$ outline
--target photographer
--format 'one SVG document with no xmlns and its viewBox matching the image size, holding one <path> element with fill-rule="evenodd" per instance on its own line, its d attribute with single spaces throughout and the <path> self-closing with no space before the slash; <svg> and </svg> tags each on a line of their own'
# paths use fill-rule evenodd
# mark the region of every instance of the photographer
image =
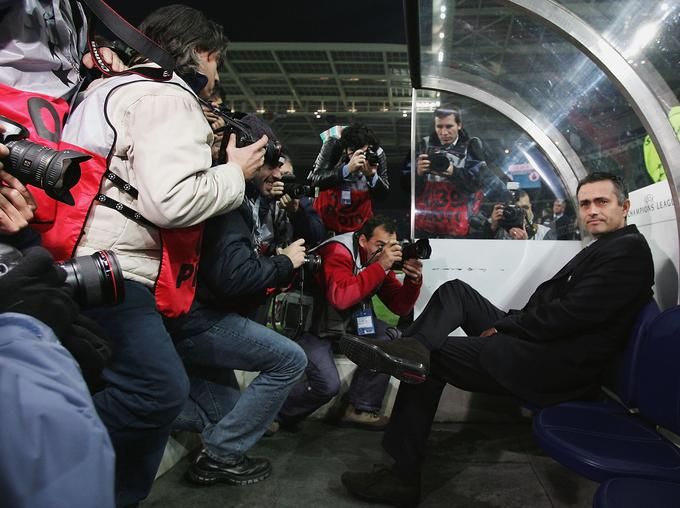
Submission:
<svg viewBox="0 0 680 508">
<path fill-rule="evenodd" d="M 416 259 L 403 260 L 404 284 L 398 281 L 392 269 L 394 264 L 402 261 L 402 249 L 396 238 L 396 227 L 391 219 L 378 215 L 368 220 L 358 232 L 335 236 L 319 247 L 318 252 L 322 259 L 322 267 L 317 279 L 319 294 L 315 301 L 320 302 L 321 310 L 315 314 L 311 331 L 302 335 L 298 342 L 303 347 L 308 358 L 306 377 L 293 388 L 277 419 L 282 427 L 290 428 L 327 402 L 339 392 L 340 382 L 334 361 L 331 341 L 347 331 L 386 341 L 398 336 L 398 331 L 377 318 L 372 306 L 372 296 L 377 295 L 394 314 L 405 315 L 411 311 L 418 297 L 422 283 L 422 262 Z M 381 430 L 387 423 L 387 418 L 378 416 L 389 381 L 385 375 L 358 368 L 354 375 L 346 397 L 347 407 L 340 424 L 372 430 Z"/>
<path fill-rule="evenodd" d="M 209 96 L 226 43 L 222 28 L 194 9 L 179 4 L 154 10 L 142 23 L 139 30 L 168 52 L 175 62 L 175 72 L 166 82 L 150 79 L 151 71 L 159 68 L 139 54 L 132 62 L 135 74 L 112 77 L 90 86 L 79 105 L 72 111 L 64 131 L 64 140 L 95 154 L 78 186 L 80 197 L 74 207 L 59 206 L 54 226 L 43 237 L 56 251 L 89 254 L 100 249 L 111 249 L 118 257 L 125 279 L 125 301 L 117 307 L 91 309 L 88 313 L 116 338 L 112 363 L 104 372 L 108 387 L 95 395 L 95 405 L 108 429 L 116 452 L 116 501 L 119 506 L 134 505 L 146 497 L 154 480 L 172 425 L 187 399 L 190 383 L 164 324 L 164 319 L 187 312 L 194 295 L 193 275 L 199 260 L 202 223 L 208 218 L 237 208 L 242 202 L 246 180 L 261 166 L 267 137 L 239 149 L 232 135 L 227 148 L 229 163 L 211 167 L 212 133 L 191 85 L 203 84 Z"/>
<path fill-rule="evenodd" d="M 296 240 L 276 255 L 266 256 L 259 254 L 259 246 L 266 235 L 265 226 L 261 221 L 256 205 L 267 202 L 280 175 L 278 156 L 266 160 L 246 189 L 246 198 L 238 209 L 208 221 L 198 278 L 197 296 L 190 313 L 173 324 L 173 334 L 178 352 L 187 366 L 191 381 L 190 398 L 175 427 L 200 432 L 203 440 L 203 450 L 190 466 L 187 476 L 192 482 L 203 485 L 221 482 L 246 485 L 262 480 L 270 474 L 271 464 L 266 458 L 250 458 L 245 454 L 260 438 L 271 423 L 294 383 L 304 371 L 306 359 L 303 351 L 296 343 L 249 318 L 266 298 L 268 288 L 280 287 L 289 284 L 295 270 L 305 262 L 304 240 Z M 238 387 L 233 386 L 233 369 L 260 372 L 238 399 Z M 264 135 L 275 141 L 273 133 L 265 123 L 253 115 L 242 118 L 256 137 Z"/>
<path fill-rule="evenodd" d="M 486 167 L 481 139 L 469 137 L 463 127 L 460 110 L 452 107 L 441 107 L 434 111 L 434 132 L 423 139 L 416 167 L 416 207 L 415 228 L 417 237 L 451 238 L 456 237 L 481 237 L 485 219 L 480 213 L 483 202 L 487 200 L 500 201 L 505 197 L 504 183 Z"/>
<path fill-rule="evenodd" d="M 529 195 L 526 191 L 520 190 L 516 192 L 516 198 L 515 202 L 511 207 L 501 204 L 496 204 L 493 209 L 489 223 L 489 238 L 502 239 L 525 240 L 529 239 L 534 240 L 552 240 L 556 239 L 554 233 L 549 227 L 534 222 L 534 216 L 532 206 Z"/>
<path fill-rule="evenodd" d="M 389 193 L 389 186 L 386 156 L 373 131 L 365 125 L 356 123 L 343 128 L 339 139 L 331 136 L 325 141 L 308 177 L 312 186 L 318 187 L 321 191 L 315 201 L 314 205 L 327 229 L 337 234 L 356 231 L 373 215 L 372 199 L 383 199 Z"/>
<path fill-rule="evenodd" d="M 78 307 L 71 297 L 72 290 L 64 285 L 65 271 L 54 268 L 52 258 L 47 251 L 39 247 L 29 249 L 16 261 L 17 251 L 0 243 L 0 429 L 0 491 L 7 506 L 36 507 L 50 506 L 59 507 L 88 506 L 114 507 L 114 453 L 106 429 L 96 413 L 84 376 L 93 392 L 101 387 L 100 373 L 111 354 L 108 339 L 101 329 L 78 313 Z"/>
</svg>

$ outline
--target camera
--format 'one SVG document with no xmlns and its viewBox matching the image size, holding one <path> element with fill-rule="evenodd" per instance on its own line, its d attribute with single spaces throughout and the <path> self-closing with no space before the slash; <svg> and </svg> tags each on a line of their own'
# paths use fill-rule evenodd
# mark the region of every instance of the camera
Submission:
<svg viewBox="0 0 680 508">
<path fill-rule="evenodd" d="M 517 201 L 517 191 L 520 185 L 516 182 L 507 182 L 507 189 L 511 196 L 511 200 L 503 205 L 503 214 L 498 223 L 500 226 L 509 231 L 512 228 L 524 228 L 526 215 L 525 210 L 515 204 Z"/>
<path fill-rule="evenodd" d="M 295 176 L 292 174 L 286 174 L 281 176 L 281 180 L 284 184 L 284 194 L 288 195 L 293 199 L 299 199 L 303 197 L 315 197 L 316 188 L 308 185 L 297 183 Z"/>
<path fill-rule="evenodd" d="M 55 263 L 55 267 L 59 267 L 66 272 L 66 283 L 74 289 L 74 299 L 84 310 L 105 305 L 115 305 L 121 303 L 124 299 L 124 280 L 121 268 L 113 251 L 103 250 L 88 256 L 80 256 L 63 262 Z M 7 273 L 18 264 L 22 256 L 21 252 L 7 245 L 0 244 L 0 277 Z"/>
<path fill-rule="evenodd" d="M 367 163 L 370 166 L 375 166 L 379 165 L 380 161 L 380 159 L 377 151 L 378 150 L 371 147 L 369 147 L 364 153 Z"/>
<path fill-rule="evenodd" d="M 316 272 L 321 267 L 322 261 L 321 256 L 312 254 L 307 254 L 304 258 L 304 262 L 303 267 L 311 272 Z"/>
<path fill-rule="evenodd" d="M 451 163 L 447 155 L 447 151 L 434 147 L 428 147 L 427 152 L 427 156 L 430 163 L 430 172 L 442 174 L 446 173 Z"/>
<path fill-rule="evenodd" d="M 399 243 L 402 249 L 402 262 L 395 263 L 392 267 L 393 270 L 401 270 L 403 267 L 403 261 L 411 259 L 430 259 L 432 253 L 432 249 L 429 242 L 429 239 L 420 239 L 418 240 L 403 240 Z"/>
<path fill-rule="evenodd" d="M 79 181 L 81 173 L 80 164 L 92 157 L 72 149 L 59 151 L 31 141 L 27 139 L 29 135 L 27 128 L 1 115 L 0 123 L 5 129 L 4 133 L 0 133 L 0 142 L 6 145 L 9 150 L 9 155 L 4 161 L 5 169 L 25 184 L 29 184 L 44 190 L 46 194 L 54 199 L 74 206 L 74 199 L 69 190 Z"/>
</svg>

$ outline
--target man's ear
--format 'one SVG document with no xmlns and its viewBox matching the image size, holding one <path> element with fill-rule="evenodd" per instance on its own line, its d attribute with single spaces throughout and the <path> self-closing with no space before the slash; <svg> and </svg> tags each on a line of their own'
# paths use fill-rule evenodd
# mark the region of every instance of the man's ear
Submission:
<svg viewBox="0 0 680 508">
<path fill-rule="evenodd" d="M 623 204 L 623 210 L 625 215 L 627 216 L 628 213 L 630 208 L 630 200 L 628 199 L 626 199 Z"/>
<path fill-rule="evenodd" d="M 361 234 L 358 239 L 359 243 L 360 246 L 365 250 L 367 250 L 367 246 L 368 240 L 365 235 L 366 234 Z"/>
</svg>

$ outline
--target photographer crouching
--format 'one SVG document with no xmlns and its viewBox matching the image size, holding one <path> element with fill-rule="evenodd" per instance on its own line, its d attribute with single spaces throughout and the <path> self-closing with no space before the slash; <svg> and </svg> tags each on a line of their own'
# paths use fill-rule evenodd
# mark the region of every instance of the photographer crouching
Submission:
<svg viewBox="0 0 680 508">
<path fill-rule="evenodd" d="M 266 298 L 268 289 L 286 286 L 305 259 L 304 239 L 296 240 L 273 256 L 261 255 L 260 245 L 271 237 L 271 231 L 262 217 L 267 215 L 273 187 L 280 177 L 279 153 L 273 131 L 262 121 L 251 114 L 240 119 L 255 139 L 265 134 L 272 143 L 267 148 L 263 164 L 246 187 L 246 198 L 238 209 L 227 214 L 210 219 L 206 225 L 200 268 L 198 272 L 196 298 L 188 316 L 173 323 L 173 337 L 178 351 L 187 368 L 191 384 L 190 397 L 174 428 L 202 433 L 203 449 L 187 471 L 187 479 L 199 485 L 208 485 L 220 482 L 242 485 L 255 483 L 266 478 L 271 473 L 271 463 L 265 458 L 250 458 L 246 454 L 267 430 L 293 385 L 302 374 L 306 365 L 305 353 L 296 343 L 251 319 Z M 259 373 L 241 395 L 235 381 L 233 369 Z"/>
<path fill-rule="evenodd" d="M 378 215 L 368 220 L 359 231 L 335 236 L 320 246 L 317 251 L 321 258 L 321 269 L 316 276 L 317 294 L 311 328 L 297 340 L 308 356 L 306 375 L 293 389 L 277 418 L 281 426 L 289 429 L 327 402 L 339 392 L 340 382 L 332 351 L 332 341 L 348 332 L 383 340 L 392 340 L 400 333 L 376 317 L 371 299 L 375 294 L 394 314 L 405 315 L 411 311 L 418 297 L 422 283 L 422 262 L 418 259 L 402 260 L 402 245 L 396 241 L 396 226 L 390 218 Z M 372 430 L 381 430 L 387 425 L 387 418 L 378 415 L 389 383 L 389 377 L 359 368 L 354 374 L 349 391 L 346 396 L 347 407 L 340 424 Z M 405 279 L 403 285 L 397 278 L 392 268 L 402 263 Z"/>
</svg>

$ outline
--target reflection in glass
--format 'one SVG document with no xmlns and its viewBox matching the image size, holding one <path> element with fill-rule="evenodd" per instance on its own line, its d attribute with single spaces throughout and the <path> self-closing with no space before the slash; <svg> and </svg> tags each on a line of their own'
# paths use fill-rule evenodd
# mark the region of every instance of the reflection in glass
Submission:
<svg viewBox="0 0 680 508">
<path fill-rule="evenodd" d="M 417 144 L 415 178 L 415 236 L 419 238 L 542 239 L 573 239 L 575 235 L 575 220 L 563 186 L 553 167 L 531 139 L 513 123 L 499 113 L 470 99 L 442 92 L 437 103 L 424 94 L 417 102 Z M 508 182 L 514 182 L 514 188 L 508 191 Z"/>
</svg>

